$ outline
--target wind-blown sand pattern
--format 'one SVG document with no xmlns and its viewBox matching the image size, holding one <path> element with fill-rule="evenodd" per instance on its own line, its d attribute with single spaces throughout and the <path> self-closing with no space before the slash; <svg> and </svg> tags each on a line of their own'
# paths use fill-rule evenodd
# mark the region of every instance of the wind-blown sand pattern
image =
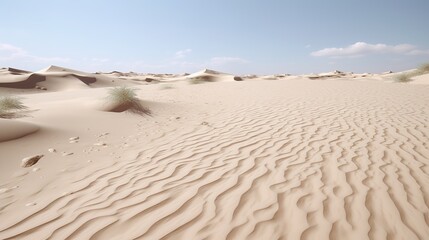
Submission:
<svg viewBox="0 0 429 240">
<path fill-rule="evenodd" d="M 161 90 L 155 85 L 141 87 L 141 97 L 147 100 L 154 116 L 140 116 L 98 112 L 90 108 L 82 110 L 102 119 L 129 121 L 118 134 L 108 127 L 104 130 L 113 133 L 85 139 L 85 130 L 80 130 L 81 143 L 60 145 L 58 136 L 49 143 L 75 152 L 68 161 L 59 155 L 40 160 L 41 171 L 18 172 L 2 177 L 0 199 L 0 239 L 351 239 L 429 239 L 429 85 L 395 84 L 375 80 L 363 81 L 342 79 L 316 81 L 301 77 L 285 77 L 285 80 L 271 81 L 266 80 L 237 82 L 229 81 L 194 85 L 178 84 L 168 90 Z M 41 110 L 33 114 L 36 122 L 40 125 L 47 119 L 43 113 L 49 97 L 34 99 Z M 0 152 L 22 140 L 52 135 L 46 127 L 29 137 L 0 144 Z M 99 88 L 90 91 L 76 90 L 83 100 L 103 92 Z M 85 114 L 81 114 L 79 119 L 92 129 L 98 124 L 86 120 Z M 92 146 L 96 140 L 109 142 L 106 147 Z M 50 98 L 68 98 L 60 93 L 50 93 Z M 52 164 L 50 174 L 43 170 Z M 48 148 L 47 143 L 40 143 L 40 147 Z M 29 184 L 37 178 L 40 184 Z"/>
</svg>

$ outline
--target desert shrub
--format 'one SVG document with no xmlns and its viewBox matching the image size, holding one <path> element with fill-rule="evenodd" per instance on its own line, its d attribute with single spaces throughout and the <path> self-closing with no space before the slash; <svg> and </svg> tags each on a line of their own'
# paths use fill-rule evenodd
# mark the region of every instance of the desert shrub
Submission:
<svg viewBox="0 0 429 240">
<path fill-rule="evenodd" d="M 128 103 L 138 101 L 136 91 L 135 93 L 135 89 L 130 88 L 123 86 L 119 87 L 116 87 L 109 90 L 109 97 L 113 102 L 121 104 L 124 103 Z"/>
<path fill-rule="evenodd" d="M 429 63 L 427 63 L 422 65 L 421 65 L 417 70 L 419 74 L 424 74 L 429 73 Z"/>
<path fill-rule="evenodd" d="M 214 82 L 215 80 L 210 76 L 197 76 L 199 77 L 194 77 L 190 79 L 189 83 L 192 84 L 199 84 L 209 82 Z"/>
<path fill-rule="evenodd" d="M 397 75 L 394 80 L 396 81 L 394 82 L 402 83 L 406 83 L 412 81 L 411 79 L 413 76 L 413 74 L 402 73 L 402 74 Z"/>
<path fill-rule="evenodd" d="M 161 83 L 159 88 L 162 90 L 173 89 L 174 88 L 171 84 L 167 84 L 163 83 L 162 85 Z"/>
<path fill-rule="evenodd" d="M 11 118 L 16 117 L 19 112 L 24 110 L 28 108 L 22 103 L 22 102 L 20 98 L 12 96 L 1 96 L 0 99 L 0 118 Z"/>
<path fill-rule="evenodd" d="M 429 63 L 427 63 L 420 66 L 420 67 L 413 71 L 407 73 L 403 73 L 399 75 L 396 76 L 394 80 L 395 82 L 404 83 L 412 81 L 411 77 L 412 78 L 420 75 L 429 73 Z"/>
<path fill-rule="evenodd" d="M 107 99 L 115 106 L 115 108 L 111 110 L 115 112 L 120 112 L 124 111 L 129 110 L 133 112 L 141 114 L 142 113 L 149 113 L 148 110 L 143 107 L 140 102 L 138 98 L 137 99 L 136 89 L 131 88 L 123 86 L 119 87 L 116 87 L 109 90 Z"/>
</svg>

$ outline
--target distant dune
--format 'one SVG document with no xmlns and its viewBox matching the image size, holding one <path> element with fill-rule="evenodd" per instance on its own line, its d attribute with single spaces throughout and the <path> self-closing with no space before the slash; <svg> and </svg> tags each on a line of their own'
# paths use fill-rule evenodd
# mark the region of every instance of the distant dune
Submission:
<svg viewBox="0 0 429 240">
<path fill-rule="evenodd" d="M 12 95 L 28 108 L 18 109 L 7 119 L 0 118 L 0 239 L 270 239 L 428 239 L 429 230 L 429 74 L 405 75 L 410 72 L 372 74 L 337 71 L 305 75 L 275 74 L 262 76 L 254 75 L 239 76 L 207 69 L 192 74 L 163 74 L 127 72 L 89 73 L 51 65 L 44 70 L 33 72 L 12 68 L 0 68 L 0 96 Z M 131 97 L 149 113 L 131 111 L 112 101 L 111 88 L 126 86 L 130 95 L 116 97 L 122 99 Z M 0 97 L 0 113 L 10 111 L 6 103 L 2 105 Z"/>
</svg>

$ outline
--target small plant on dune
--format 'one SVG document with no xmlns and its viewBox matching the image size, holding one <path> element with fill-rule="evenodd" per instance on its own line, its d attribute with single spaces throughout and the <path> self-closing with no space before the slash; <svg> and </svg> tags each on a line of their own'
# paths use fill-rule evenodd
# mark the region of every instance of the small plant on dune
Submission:
<svg viewBox="0 0 429 240">
<path fill-rule="evenodd" d="M 109 101 L 110 101 L 116 106 L 114 110 L 112 111 L 119 112 L 129 110 L 135 113 L 141 114 L 145 113 L 149 113 L 149 111 L 142 106 L 138 98 L 137 99 L 136 89 L 129 88 L 124 86 L 120 87 L 116 87 L 112 89 L 109 90 L 108 97 Z"/>
<path fill-rule="evenodd" d="M 174 87 L 170 84 L 161 84 L 160 87 L 161 90 L 173 89 Z"/>
<path fill-rule="evenodd" d="M 203 81 L 199 78 L 193 78 L 191 79 L 190 79 L 189 83 L 192 84 L 199 84 L 205 82 Z"/>
<path fill-rule="evenodd" d="M 209 76 L 197 76 L 199 77 L 194 77 L 190 79 L 189 83 L 192 84 L 198 84 L 210 82 L 214 82 L 214 79 Z"/>
<path fill-rule="evenodd" d="M 396 76 L 394 80 L 396 81 L 394 82 L 404 83 L 412 81 L 411 77 L 412 78 L 421 75 L 429 73 L 429 63 L 427 63 L 420 66 L 420 67 L 413 71 L 406 73 L 401 74 Z"/>
<path fill-rule="evenodd" d="M 0 97 L 0 118 L 13 118 L 18 116 L 17 113 L 26 109 L 28 108 L 22 103 L 22 102 L 19 98 L 12 96 L 4 96 Z"/>
<path fill-rule="evenodd" d="M 429 63 L 427 63 L 422 65 L 421 65 L 417 70 L 419 74 L 424 74 L 429 73 Z"/>
<path fill-rule="evenodd" d="M 406 83 L 412 81 L 411 78 L 412 77 L 414 76 L 410 74 L 402 73 L 404 74 L 397 75 L 394 80 L 396 81 L 394 82 L 402 83 Z"/>
</svg>

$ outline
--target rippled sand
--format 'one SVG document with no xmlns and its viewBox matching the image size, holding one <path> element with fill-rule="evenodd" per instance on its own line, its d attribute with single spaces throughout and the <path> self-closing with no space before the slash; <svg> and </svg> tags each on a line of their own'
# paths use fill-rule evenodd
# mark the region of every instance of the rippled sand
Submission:
<svg viewBox="0 0 429 240">
<path fill-rule="evenodd" d="M 295 80 L 225 82 L 178 86 L 170 90 L 141 87 L 141 95 L 152 101 L 166 103 L 151 106 L 153 116 L 141 117 L 130 115 L 125 138 L 105 137 L 109 145 L 95 155 L 77 155 L 68 160 L 51 157 L 41 163 L 41 171 L 11 177 L 1 183 L 0 187 L 7 190 L 0 194 L 0 239 L 287 239 L 428 239 L 429 232 L 429 85 L 396 84 L 373 81 L 334 80 L 320 81 L 299 79 Z M 63 165 L 68 171 L 61 171 L 61 166 L 55 168 L 58 174 L 45 177 L 50 180 L 44 182 L 30 192 L 21 192 L 30 187 L 29 179 L 38 179 L 44 176 L 43 170 L 50 165 Z M 73 145 L 75 152 L 90 148 L 86 145 Z M 0 150 L 10 147 L 12 143 L 2 143 Z M 165 116 L 173 113 L 173 120 Z"/>
</svg>

